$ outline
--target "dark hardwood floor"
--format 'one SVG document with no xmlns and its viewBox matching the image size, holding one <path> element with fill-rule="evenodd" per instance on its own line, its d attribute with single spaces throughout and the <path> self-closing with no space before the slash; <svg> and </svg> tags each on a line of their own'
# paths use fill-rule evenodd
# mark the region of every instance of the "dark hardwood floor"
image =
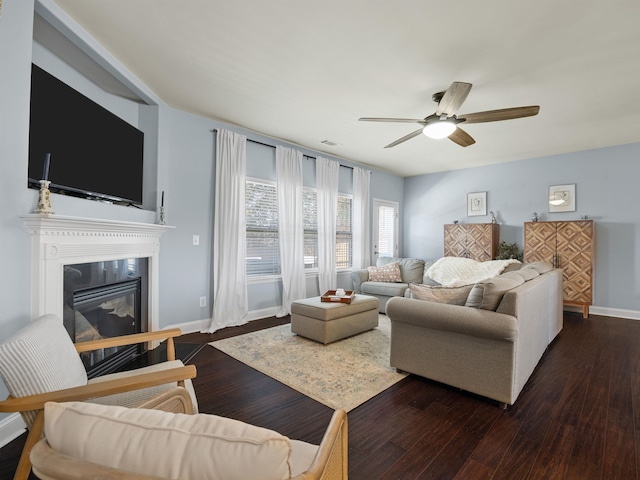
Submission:
<svg viewBox="0 0 640 480">
<path fill-rule="evenodd" d="M 640 427 L 640 322 L 599 316 L 583 319 L 578 315 L 566 313 L 564 329 L 545 354 L 514 406 L 502 411 L 494 402 L 412 375 L 349 413 L 349 470 L 351 479 L 523 479 L 639 479 Z M 328 408 L 231 358 L 207 345 L 189 361 L 197 366 L 198 375 L 194 382 L 201 412 L 218 414 L 273 429 L 292 438 L 318 443 L 332 412 Z M 285 322 L 272 318 L 210 334 L 190 334 L 180 338 L 180 343 L 196 345 Z M 0 479 L 11 478 L 24 440 L 24 434 L 0 450 Z"/>
</svg>

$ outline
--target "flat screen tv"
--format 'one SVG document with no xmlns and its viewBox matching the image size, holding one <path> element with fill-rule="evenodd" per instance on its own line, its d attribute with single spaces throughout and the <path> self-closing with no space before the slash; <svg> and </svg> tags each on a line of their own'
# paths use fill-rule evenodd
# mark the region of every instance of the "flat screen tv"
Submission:
<svg viewBox="0 0 640 480">
<path fill-rule="evenodd" d="M 142 205 L 144 133 L 34 64 L 32 66 L 30 120 L 28 182 L 30 188 L 40 188 L 39 181 L 43 176 L 46 155 L 50 153 L 50 163 L 48 179 L 51 183 L 49 187 L 52 192 L 123 204 Z"/>
</svg>

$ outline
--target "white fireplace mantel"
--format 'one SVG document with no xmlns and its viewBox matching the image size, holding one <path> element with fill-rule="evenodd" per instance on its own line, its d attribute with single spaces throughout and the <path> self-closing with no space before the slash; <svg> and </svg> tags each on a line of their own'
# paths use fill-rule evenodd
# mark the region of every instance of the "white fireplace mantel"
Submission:
<svg viewBox="0 0 640 480">
<path fill-rule="evenodd" d="M 31 246 L 30 253 L 31 313 L 34 317 L 49 313 L 63 317 L 63 285 L 64 267 L 68 265 L 133 258 L 148 258 L 148 330 L 153 331 L 158 329 L 159 291 L 159 265 L 160 237 L 165 231 L 175 227 L 164 225 L 53 215 L 28 214 L 21 216 L 30 233 Z"/>
</svg>

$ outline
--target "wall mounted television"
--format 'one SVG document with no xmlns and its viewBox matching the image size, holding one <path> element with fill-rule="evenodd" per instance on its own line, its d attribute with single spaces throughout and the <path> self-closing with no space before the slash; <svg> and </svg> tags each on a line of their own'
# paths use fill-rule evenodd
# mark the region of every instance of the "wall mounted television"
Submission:
<svg viewBox="0 0 640 480">
<path fill-rule="evenodd" d="M 48 179 L 51 183 L 49 187 L 52 192 L 86 198 L 136 206 L 142 204 L 143 186 L 143 151 L 144 133 L 36 65 L 32 63 L 29 150 L 28 175 L 28 187 L 39 189 L 47 153 L 51 155 Z"/>
</svg>

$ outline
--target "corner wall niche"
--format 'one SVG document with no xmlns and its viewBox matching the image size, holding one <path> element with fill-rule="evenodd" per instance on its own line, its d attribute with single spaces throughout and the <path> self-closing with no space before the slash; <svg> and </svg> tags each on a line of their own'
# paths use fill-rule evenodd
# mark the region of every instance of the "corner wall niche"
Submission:
<svg viewBox="0 0 640 480">
<path fill-rule="evenodd" d="M 152 331 L 158 330 L 159 288 L 159 268 L 160 236 L 173 226 L 54 215 L 29 214 L 20 216 L 27 227 L 30 235 L 30 284 L 31 312 L 32 318 L 48 313 L 55 314 L 63 319 L 64 268 L 68 265 L 133 258 L 147 258 L 148 274 L 147 304 L 148 308 L 147 330 Z"/>
</svg>

